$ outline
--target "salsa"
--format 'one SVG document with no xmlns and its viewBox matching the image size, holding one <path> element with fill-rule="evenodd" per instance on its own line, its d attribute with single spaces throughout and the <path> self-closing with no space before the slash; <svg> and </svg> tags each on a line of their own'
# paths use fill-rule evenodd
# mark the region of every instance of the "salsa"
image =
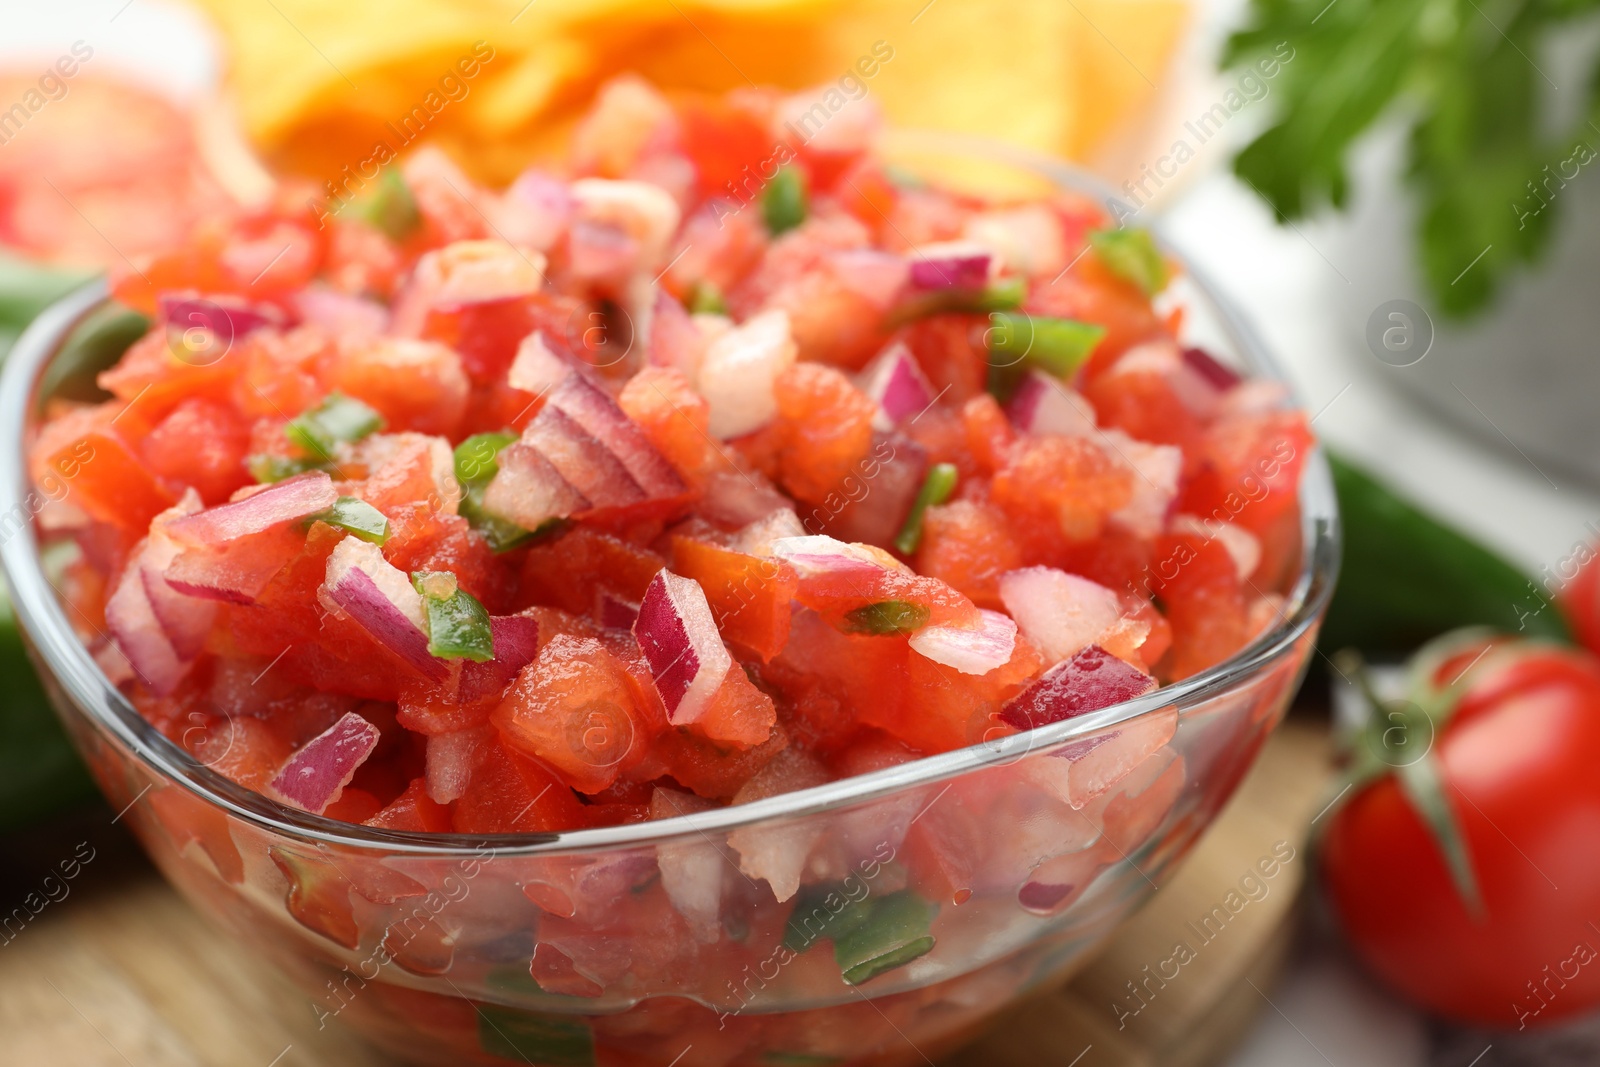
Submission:
<svg viewBox="0 0 1600 1067">
<path fill-rule="evenodd" d="M 430 149 L 318 188 L 286 182 L 269 202 L 219 215 L 115 280 L 115 296 L 152 318 L 150 332 L 99 378 L 103 402 L 53 404 L 29 451 L 36 481 L 65 487 L 39 517 L 46 535 L 75 546 L 60 583 L 96 659 L 150 722 L 216 772 L 289 805 L 351 823 L 431 833 L 559 831 L 629 823 L 768 797 L 1082 715 L 1213 667 L 1274 626 L 1299 559 L 1298 480 L 1313 439 L 1281 392 L 1180 341 L 1184 311 L 1169 297 L 1174 268 L 1145 231 L 1117 226 L 1096 202 L 1074 193 L 996 200 L 927 184 L 879 158 L 869 102 L 803 142 L 785 121 L 794 98 L 755 89 L 679 102 L 629 78 L 608 87 L 574 134 L 571 158 L 491 191 Z M 753 851 L 744 864 L 786 900 L 799 889 L 798 865 Z M 1108 790 L 1134 763 L 1109 760 L 1074 806 Z M 881 966 L 864 949 L 848 962 L 863 981 Z"/>
</svg>

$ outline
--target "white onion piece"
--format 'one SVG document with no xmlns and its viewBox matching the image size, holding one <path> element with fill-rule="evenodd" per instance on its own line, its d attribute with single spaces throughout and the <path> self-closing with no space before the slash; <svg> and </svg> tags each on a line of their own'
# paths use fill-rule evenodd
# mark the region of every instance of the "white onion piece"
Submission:
<svg viewBox="0 0 1600 1067">
<path fill-rule="evenodd" d="M 1172 533 L 1199 535 L 1211 540 L 1219 541 L 1232 559 L 1240 581 L 1248 580 L 1260 564 L 1262 553 L 1261 542 L 1256 535 L 1238 524 L 1222 522 L 1190 515 L 1177 515 L 1173 519 L 1169 527 Z"/>
<path fill-rule="evenodd" d="M 885 432 L 926 410 L 935 398 L 935 391 L 905 344 L 897 341 L 880 354 L 862 371 L 857 380 L 861 391 L 874 401 L 878 409 L 874 417 L 874 429 Z"/>
<path fill-rule="evenodd" d="M 657 861 L 663 889 L 677 910 L 687 921 L 696 938 L 706 944 L 717 942 L 721 936 L 720 917 L 723 873 L 726 861 L 716 847 L 707 841 L 694 838 L 684 838 L 657 846 Z M 685 792 L 657 786 L 651 795 L 650 816 L 653 820 L 698 814 L 717 808 L 715 802 Z"/>
<path fill-rule="evenodd" d="M 304 745 L 288 760 L 269 783 L 269 790 L 284 802 L 319 815 L 340 796 L 357 771 L 377 746 L 381 735 L 379 729 L 354 712 L 347 712 L 333 726 Z"/>
<path fill-rule="evenodd" d="M 128 565 L 130 572 L 136 567 L 154 614 L 177 655 L 184 660 L 191 660 L 199 655 L 212 628 L 217 610 L 216 604 L 195 599 L 176 590 L 166 581 L 165 572 L 183 549 L 167 534 L 167 527 L 174 518 L 199 512 L 203 508 L 198 494 L 191 486 L 177 506 L 157 516 L 152 523 L 147 540 Z"/>
<path fill-rule="evenodd" d="M 385 306 L 373 300 L 321 286 L 316 286 L 302 290 L 294 296 L 295 307 L 303 321 L 323 328 L 326 332 L 343 340 L 362 340 L 378 337 L 388 329 L 389 311 Z"/>
<path fill-rule="evenodd" d="M 707 348 L 697 380 L 697 389 L 709 404 L 709 431 L 718 438 L 732 438 L 761 428 L 777 415 L 777 402 L 773 386 L 778 375 L 795 362 L 797 349 L 791 335 L 789 316 L 783 310 L 772 310 L 757 315 L 716 338 Z"/>
<path fill-rule="evenodd" d="M 966 223 L 963 236 L 967 239 L 996 250 L 1008 266 L 1025 275 L 1054 277 L 1069 265 L 1062 222 L 1051 208 L 1041 204 L 1031 204 L 1018 207 L 979 212 Z"/>
<path fill-rule="evenodd" d="M 1087 398 L 1064 385 L 1057 379 L 1037 370 L 1030 370 L 1024 377 L 1007 408 L 1010 419 L 1022 432 L 1040 435 L 1046 434 L 1071 437 L 1092 436 L 1096 431 L 1096 413 Z"/>
<path fill-rule="evenodd" d="M 426 743 L 425 768 L 427 793 L 436 803 L 447 804 L 460 798 L 466 791 L 472 775 L 483 763 L 496 736 L 493 727 L 484 726 L 428 736 Z"/>
<path fill-rule="evenodd" d="M 914 651 L 935 662 L 952 667 L 962 673 L 976 675 L 986 674 L 1008 663 L 1014 651 L 1018 626 L 1012 619 L 1002 613 L 980 608 L 980 623 L 978 629 L 966 629 L 950 626 L 924 626 L 910 637 L 909 644 Z"/>
<path fill-rule="evenodd" d="M 1150 444 L 1133 438 L 1119 430 L 1106 430 L 1100 437 L 1109 452 L 1133 470 L 1132 495 L 1128 503 L 1110 515 L 1112 521 L 1140 538 L 1152 538 L 1158 535 L 1165 525 L 1168 511 L 1177 495 L 1183 460 L 1182 450 L 1176 446 Z"/>
<path fill-rule="evenodd" d="M 954 241 L 922 246 L 910 252 L 910 282 L 914 288 L 925 291 L 958 290 L 976 290 L 984 287 L 998 267 L 998 260 L 989 247 L 973 241 Z"/>
<path fill-rule="evenodd" d="M 516 389 L 542 395 L 576 372 L 573 365 L 550 350 L 541 332 L 535 331 L 522 340 L 508 371 L 508 384 Z"/>
<path fill-rule="evenodd" d="M 387 562 L 377 546 L 353 537 L 343 539 L 329 556 L 324 584 L 319 588 L 319 600 L 351 618 L 377 642 L 426 676 L 440 682 L 449 676 L 447 666 L 428 651 L 425 614 L 421 598 L 406 575 Z"/>
<path fill-rule="evenodd" d="M 1120 600 L 1115 592 L 1085 578 L 1052 568 L 1036 566 L 1007 572 L 999 578 L 1000 597 L 1006 609 L 1027 639 L 1040 650 L 1046 661 L 1052 663 L 1067 659 L 1094 642 L 1108 629 L 1116 624 L 1121 615 Z"/>
<path fill-rule="evenodd" d="M 662 289 L 657 292 L 646 335 L 649 340 L 648 359 L 651 364 L 675 368 L 683 372 L 691 383 L 697 378 L 708 341 L 695 316 L 691 315 L 671 294 Z"/>
<path fill-rule="evenodd" d="M 638 245 L 648 266 L 660 259 L 680 222 L 681 211 L 677 203 L 665 189 L 647 182 L 593 178 L 584 178 L 571 183 L 570 192 L 575 204 L 574 226 L 581 222 L 615 227 Z"/>
<path fill-rule="evenodd" d="M 263 532 L 282 523 L 298 520 L 332 507 L 339 497 L 327 472 L 313 471 L 270 485 L 232 502 L 184 517 L 171 523 L 167 530 L 173 538 L 187 545 L 222 545 L 242 537 Z"/>
<path fill-rule="evenodd" d="M 494 220 L 494 231 L 513 244 L 545 252 L 551 248 L 565 231 L 573 208 L 572 199 L 566 183 L 537 169 L 531 169 L 518 176 L 497 201 L 491 203 L 488 212 Z"/>
<path fill-rule="evenodd" d="M 651 580 L 632 630 L 649 664 L 654 682 L 665 706 L 669 721 L 676 725 L 699 721 L 709 706 L 733 662 L 722 640 L 704 593 L 697 581 L 662 570 Z"/>
</svg>

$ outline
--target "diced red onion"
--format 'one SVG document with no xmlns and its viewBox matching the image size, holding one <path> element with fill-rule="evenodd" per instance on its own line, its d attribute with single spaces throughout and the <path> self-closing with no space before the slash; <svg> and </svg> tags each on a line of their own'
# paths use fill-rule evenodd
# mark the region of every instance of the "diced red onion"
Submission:
<svg viewBox="0 0 1600 1067">
<path fill-rule="evenodd" d="M 1064 385 L 1060 380 L 1037 370 L 1030 370 L 1024 377 L 1006 409 L 1011 420 L 1022 432 L 1039 435 L 1046 434 L 1071 437 L 1092 436 L 1096 429 L 1096 415 L 1090 402 L 1080 394 Z"/>
<path fill-rule="evenodd" d="M 449 676 L 446 664 L 429 652 L 424 609 L 420 597 L 405 574 L 386 562 L 377 546 L 355 538 L 345 538 L 336 547 L 328 559 L 326 577 L 318 596 L 351 618 L 379 644 L 429 678 L 441 682 Z"/>
<path fill-rule="evenodd" d="M 875 249 L 847 249 L 828 253 L 826 261 L 828 268 L 845 288 L 863 298 L 867 303 L 881 311 L 887 311 L 897 304 L 911 276 L 911 265 L 901 256 Z"/>
<path fill-rule="evenodd" d="M 909 644 L 914 651 L 935 662 L 952 667 L 961 673 L 977 675 L 986 674 L 1009 662 L 1014 650 L 1018 626 L 1012 619 L 1002 613 L 980 608 L 980 623 L 978 629 L 966 629 L 950 626 L 924 626 L 910 637 Z"/>
<path fill-rule="evenodd" d="M 521 341 L 508 371 L 507 383 L 516 389 L 542 396 L 576 371 L 573 364 L 552 351 L 546 343 L 541 332 L 535 331 Z"/>
<path fill-rule="evenodd" d="M 696 384 L 709 406 L 710 432 L 718 438 L 730 438 L 754 431 L 770 422 L 778 413 L 774 385 L 777 376 L 797 359 L 788 314 L 780 309 L 759 314 L 715 338 L 707 349 Z"/>
<path fill-rule="evenodd" d="M 537 449 L 563 478 L 596 508 L 623 507 L 641 502 L 649 498 L 645 490 L 634 478 L 620 458 L 564 411 L 548 402 L 522 434 L 521 443 Z"/>
<path fill-rule="evenodd" d="M 197 656 L 214 620 L 215 605 L 185 597 L 167 586 L 162 573 L 179 551 L 165 533 L 171 522 L 200 510 L 200 500 L 191 488 L 179 504 L 156 517 L 149 536 L 130 557 L 104 609 L 109 634 L 137 676 L 155 695 L 166 695 L 176 689 Z"/>
<path fill-rule="evenodd" d="M 158 300 L 161 318 L 168 326 L 182 329 L 201 328 L 207 330 L 225 344 L 264 327 L 284 327 L 287 323 L 286 315 L 275 306 L 247 301 L 240 298 L 223 295 L 204 297 L 192 295 L 162 294 Z"/>
<path fill-rule="evenodd" d="M 848 543 L 823 535 L 781 538 L 772 543 L 772 554 L 790 563 L 802 577 L 845 576 L 874 577 L 885 568 L 883 562 L 860 545 Z"/>
<path fill-rule="evenodd" d="M 703 840 L 684 838 L 677 841 L 660 844 L 657 849 L 657 865 L 660 870 L 662 886 L 676 909 L 688 922 L 697 939 L 710 944 L 719 939 L 723 872 L 727 862 L 716 847 Z M 657 786 L 651 795 L 650 814 L 653 820 L 703 813 L 718 807 L 714 802 L 689 793 Z"/>
<path fill-rule="evenodd" d="M 495 230 L 511 243 L 543 252 L 548 251 L 566 230 L 573 206 L 567 183 L 536 169 L 530 169 L 517 176 L 491 211 L 496 221 Z"/>
<path fill-rule="evenodd" d="M 661 498 L 679 495 L 687 488 L 674 467 L 653 446 L 641 428 L 631 420 L 605 391 L 581 375 L 571 375 L 560 382 L 550 394 L 547 405 L 565 414 L 615 456 L 649 498 Z"/>
<path fill-rule="evenodd" d="M 870 460 L 860 469 L 858 482 L 844 482 L 847 497 L 842 505 L 833 507 L 814 506 L 802 516 L 802 522 L 811 529 L 818 529 L 843 541 L 879 545 L 891 544 L 899 534 L 926 480 L 928 469 L 928 453 L 919 443 L 903 435 L 875 432 Z M 850 490 L 858 487 L 866 487 L 851 499 Z"/>
<path fill-rule="evenodd" d="M 181 659 L 191 660 L 199 655 L 212 629 L 217 609 L 215 604 L 199 601 L 172 588 L 164 575 L 182 549 L 167 534 L 167 527 L 175 518 L 196 513 L 203 508 L 198 495 L 191 487 L 178 505 L 159 516 L 152 522 L 149 535 L 143 546 L 128 563 L 129 571 L 136 568 L 154 614 L 176 653 Z"/>
<path fill-rule="evenodd" d="M 1093 643 L 1120 619 L 1122 608 L 1117 593 L 1088 579 L 1053 568 L 1035 566 L 1004 573 L 999 580 L 999 593 L 1006 610 L 1030 642 L 1052 663 L 1066 659 Z"/>
<path fill-rule="evenodd" d="M 928 291 L 981 289 L 987 284 L 995 263 L 992 250 L 975 242 L 954 241 L 923 246 L 910 252 L 910 280 L 913 288 Z"/>
<path fill-rule="evenodd" d="M 1158 687 L 1155 679 L 1098 647 L 1091 645 L 1051 668 L 1000 712 L 1001 720 L 1020 730 L 1035 728 L 1103 709 L 1143 695 Z"/>
<path fill-rule="evenodd" d="M 1220 391 L 1227 391 L 1242 381 L 1242 376 L 1235 370 L 1223 364 L 1203 349 L 1196 347 L 1185 347 L 1181 353 L 1184 362 L 1210 384 Z"/>
<path fill-rule="evenodd" d="M 437 803 L 448 804 L 465 794 L 472 775 L 484 762 L 496 735 L 491 725 L 428 736 L 426 744 L 425 768 L 428 796 Z"/>
<path fill-rule="evenodd" d="M 726 526 L 743 526 L 763 518 L 780 509 L 793 510 L 793 502 L 776 489 L 764 476 L 756 472 L 714 470 L 708 475 L 700 510 L 708 518 Z"/>
<path fill-rule="evenodd" d="M 643 254 L 639 243 L 620 224 L 581 217 L 574 220 L 568 230 L 567 250 L 569 268 L 575 276 L 585 279 L 615 279 L 625 277 L 635 269 Z"/>
<path fill-rule="evenodd" d="M 1179 515 L 1174 517 L 1170 525 L 1171 532 L 1178 534 L 1198 535 L 1221 543 L 1235 564 L 1236 572 L 1241 581 L 1246 581 L 1252 576 L 1260 563 L 1262 555 L 1261 541 L 1254 533 L 1235 523 L 1228 523 L 1205 519 L 1190 515 Z"/>
<path fill-rule="evenodd" d="M 298 520 L 332 507 L 339 497 L 327 472 L 314 470 L 265 487 L 230 503 L 211 508 L 173 522 L 169 527 L 169 534 L 176 540 L 188 545 L 221 545 L 239 538 L 262 532 L 282 523 Z"/>
<path fill-rule="evenodd" d="M 599 613 L 601 625 L 608 629 L 631 631 L 638 617 L 639 606 L 605 591 L 601 591 L 599 598 Z"/>
<path fill-rule="evenodd" d="M 489 512 L 533 531 L 550 519 L 572 515 L 591 507 L 588 498 L 569 482 L 537 448 L 519 442 L 506 447 L 497 455 L 498 471 L 485 492 L 484 505 Z"/>
<path fill-rule="evenodd" d="M 220 544 L 190 547 L 180 551 L 161 575 L 170 588 L 183 596 L 237 604 L 253 604 L 277 574 L 304 548 L 304 539 L 291 527 L 283 526 L 248 537 Z"/>
<path fill-rule="evenodd" d="M 857 380 L 862 391 L 878 405 L 878 411 L 874 417 L 874 429 L 885 432 L 925 411 L 935 398 L 935 391 L 904 342 L 896 342 L 876 357 L 861 373 Z"/>
<path fill-rule="evenodd" d="M 333 726 L 304 745 L 287 761 L 269 783 L 270 790 L 281 800 L 310 812 L 320 814 L 341 795 L 343 790 L 376 747 L 381 737 L 379 729 L 354 712 L 346 712 Z"/>
<path fill-rule="evenodd" d="M 706 711 L 732 664 L 701 586 L 696 581 L 662 570 L 651 580 L 632 630 L 647 660 L 670 721 L 676 725 L 698 721 Z"/>
<path fill-rule="evenodd" d="M 649 328 L 649 363 L 659 366 L 674 367 L 682 371 L 692 383 L 698 375 L 708 341 L 684 306 L 663 289 L 657 292 Z"/>
<path fill-rule="evenodd" d="M 1133 469 L 1132 495 L 1128 503 L 1111 514 L 1112 521 L 1136 536 L 1147 539 L 1157 536 L 1165 525 L 1168 513 L 1177 494 L 1183 463 L 1183 453 L 1177 446 L 1149 444 L 1115 429 L 1104 431 L 1100 438 L 1110 454 Z"/>
<path fill-rule="evenodd" d="M 736 551 L 753 556 L 765 557 L 773 555 L 773 544 L 781 539 L 807 536 L 805 528 L 795 513 L 787 507 L 778 507 L 767 515 L 743 526 L 733 535 L 729 547 Z"/>
<path fill-rule="evenodd" d="M 498 698 L 522 669 L 537 657 L 539 642 L 539 626 L 536 618 L 525 615 L 491 616 L 490 627 L 494 656 L 491 661 L 481 663 L 468 660 L 462 662 L 458 694 L 462 704 L 472 704 L 486 698 Z"/>
<path fill-rule="evenodd" d="M 295 307 L 303 321 L 322 327 L 330 335 L 342 338 L 373 338 L 385 333 L 389 324 L 389 312 L 385 306 L 373 300 L 341 292 L 331 288 L 318 286 L 302 290 L 294 296 Z"/>
</svg>

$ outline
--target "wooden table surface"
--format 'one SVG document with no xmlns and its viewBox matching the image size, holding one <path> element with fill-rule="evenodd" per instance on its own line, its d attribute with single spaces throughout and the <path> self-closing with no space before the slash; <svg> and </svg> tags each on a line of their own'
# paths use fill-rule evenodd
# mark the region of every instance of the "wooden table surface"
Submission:
<svg viewBox="0 0 1600 1067">
<path fill-rule="evenodd" d="M 102 810 L 0 845 L 0 901 L 20 900 L 43 888 L 56 896 L 25 926 L 0 939 L 0 1067 L 390 1067 L 389 1062 L 334 1025 L 319 1031 L 311 1004 L 289 984 L 204 924 L 144 861 L 136 846 Z M 1292 720 L 1276 733 L 1237 795 L 1184 866 L 1097 958 L 1066 985 L 1021 1004 L 985 1037 L 940 1067 L 1066 1067 L 1198 1067 L 1220 1061 L 1259 1012 L 1290 943 L 1291 921 L 1308 871 L 1305 830 L 1324 802 L 1330 755 L 1323 727 Z M 1186 924 L 1211 911 L 1280 840 L 1296 850 L 1257 900 L 1253 900 L 1165 984 L 1138 1013 L 1119 1020 L 1118 1004 L 1138 1006 L 1126 987 L 1171 956 L 1176 941 L 1200 945 Z M 66 858 L 88 856 L 72 881 L 43 881 Z"/>
</svg>

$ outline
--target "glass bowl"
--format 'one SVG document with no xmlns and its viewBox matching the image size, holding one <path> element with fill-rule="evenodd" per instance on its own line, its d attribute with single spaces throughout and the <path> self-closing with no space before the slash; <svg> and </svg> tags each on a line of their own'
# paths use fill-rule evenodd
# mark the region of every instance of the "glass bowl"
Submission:
<svg viewBox="0 0 1600 1067">
<path fill-rule="evenodd" d="M 46 399 L 92 388 L 93 367 L 61 365 L 64 338 L 107 297 L 96 282 L 48 309 L 18 342 L 0 379 L 0 557 L 26 637 L 57 709 L 103 790 L 167 877 L 195 907 L 297 980 L 322 1023 L 345 1022 L 400 1059 L 425 1064 L 662 1065 L 708 1067 L 923 1062 L 975 1035 L 992 1015 L 1031 989 L 1067 975 L 1167 878 L 1229 798 L 1288 704 L 1302 674 L 1337 572 L 1338 527 L 1331 481 L 1321 456 L 1309 457 L 1301 487 L 1302 559 L 1277 625 L 1228 662 L 1136 700 L 1020 735 L 975 739 L 972 747 L 751 804 L 640 824 L 553 834 L 471 836 L 382 831 L 288 809 L 213 772 L 148 724 L 94 663 L 49 579 L 32 520 L 44 503 L 26 472 L 22 449 Z M 889 154 L 926 174 L 1008 188 L 1094 188 L 1066 165 L 964 138 L 897 135 Z M 1188 335 L 1258 376 L 1277 377 L 1258 340 L 1212 287 L 1188 268 L 1176 284 Z M 753 855 L 800 887 L 785 899 L 742 869 Z"/>
</svg>

